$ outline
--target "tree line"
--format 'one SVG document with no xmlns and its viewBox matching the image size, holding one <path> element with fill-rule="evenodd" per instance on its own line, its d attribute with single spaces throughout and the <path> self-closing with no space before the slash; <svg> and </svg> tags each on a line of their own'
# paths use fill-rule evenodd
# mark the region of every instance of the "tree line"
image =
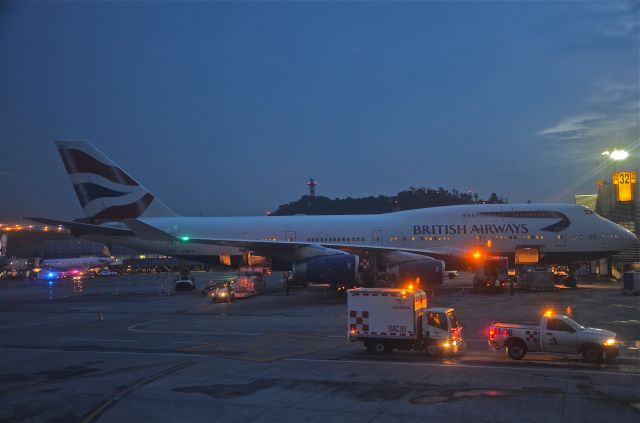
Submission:
<svg viewBox="0 0 640 423">
<path fill-rule="evenodd" d="M 480 199 L 477 193 L 461 192 L 455 189 L 449 191 L 441 187 L 437 189 L 411 187 L 406 190 L 398 192 L 396 196 L 386 196 L 382 195 L 359 198 L 348 197 L 331 199 L 323 196 L 311 196 L 305 195 L 296 201 L 281 205 L 270 215 L 294 215 L 298 214 L 315 215 L 323 215 L 334 214 L 338 215 L 353 214 L 376 214 L 397 211 L 441 206 L 471 204 L 504 204 L 508 202 L 507 198 L 498 197 L 496 193 L 492 193 L 488 199 Z"/>
</svg>

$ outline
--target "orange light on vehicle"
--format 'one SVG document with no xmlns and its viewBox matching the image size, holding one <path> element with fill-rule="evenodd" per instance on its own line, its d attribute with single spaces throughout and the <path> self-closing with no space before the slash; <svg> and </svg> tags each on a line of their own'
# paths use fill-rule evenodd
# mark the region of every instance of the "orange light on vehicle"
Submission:
<svg viewBox="0 0 640 423">
<path fill-rule="evenodd" d="M 482 253 L 478 250 L 473 253 L 473 258 L 478 259 L 482 257 Z"/>
<path fill-rule="evenodd" d="M 544 314 L 545 317 L 551 317 L 553 314 L 553 310 L 551 309 L 549 309 L 545 311 Z"/>
<path fill-rule="evenodd" d="M 409 292 L 412 292 L 414 288 L 413 285 L 414 284 L 409 284 L 408 289 Z"/>
</svg>

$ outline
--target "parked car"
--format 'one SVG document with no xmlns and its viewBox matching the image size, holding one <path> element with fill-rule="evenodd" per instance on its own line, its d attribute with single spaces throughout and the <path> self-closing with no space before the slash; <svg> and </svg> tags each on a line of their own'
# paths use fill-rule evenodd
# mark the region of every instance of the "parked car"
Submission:
<svg viewBox="0 0 640 423">
<path fill-rule="evenodd" d="M 180 291 L 195 290 L 196 288 L 195 282 L 191 279 L 177 279 L 174 286 L 175 291 Z"/>
</svg>

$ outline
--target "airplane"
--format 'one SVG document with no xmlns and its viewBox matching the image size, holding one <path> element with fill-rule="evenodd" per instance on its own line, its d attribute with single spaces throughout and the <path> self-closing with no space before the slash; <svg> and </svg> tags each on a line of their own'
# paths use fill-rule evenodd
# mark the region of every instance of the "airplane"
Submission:
<svg viewBox="0 0 640 423">
<path fill-rule="evenodd" d="M 572 204 L 479 204 L 448 206 L 366 215 L 263 216 L 251 217 L 188 217 L 178 215 L 91 144 L 83 141 L 55 141 L 86 218 L 70 221 L 33 217 L 26 219 L 50 225 L 63 225 L 78 237 L 160 254 L 205 262 L 215 256 L 238 255 L 248 252 L 291 264 L 294 279 L 315 283 L 330 283 L 332 287 L 351 286 L 356 282 L 359 269 L 367 265 L 393 273 L 401 280 L 414 280 L 424 286 L 441 284 L 444 279 L 444 262 L 480 254 L 509 256 L 512 263 L 517 249 L 533 249 L 547 261 L 555 264 L 609 256 L 626 249 L 639 240 L 632 232 L 600 216 L 584 206 Z"/>
<path fill-rule="evenodd" d="M 36 261 L 36 268 L 38 272 L 42 272 L 43 278 L 52 279 L 63 278 L 68 275 L 77 278 L 86 275 L 89 270 L 108 266 L 121 265 L 122 261 L 111 257 L 109 249 L 106 245 L 103 249 L 103 256 L 99 257 L 79 257 L 52 259 L 44 259 Z"/>
</svg>

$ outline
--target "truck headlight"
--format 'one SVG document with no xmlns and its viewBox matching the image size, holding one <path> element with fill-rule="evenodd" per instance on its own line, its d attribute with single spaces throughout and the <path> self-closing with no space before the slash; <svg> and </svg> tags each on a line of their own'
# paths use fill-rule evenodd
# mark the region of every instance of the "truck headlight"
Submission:
<svg viewBox="0 0 640 423">
<path fill-rule="evenodd" d="M 451 345 L 449 341 L 444 341 L 446 342 L 443 342 L 442 346 L 445 348 L 449 348 Z"/>
<path fill-rule="evenodd" d="M 609 339 L 607 339 L 604 343 L 605 346 L 611 346 L 615 345 L 616 342 L 615 339 L 611 338 Z"/>
</svg>

